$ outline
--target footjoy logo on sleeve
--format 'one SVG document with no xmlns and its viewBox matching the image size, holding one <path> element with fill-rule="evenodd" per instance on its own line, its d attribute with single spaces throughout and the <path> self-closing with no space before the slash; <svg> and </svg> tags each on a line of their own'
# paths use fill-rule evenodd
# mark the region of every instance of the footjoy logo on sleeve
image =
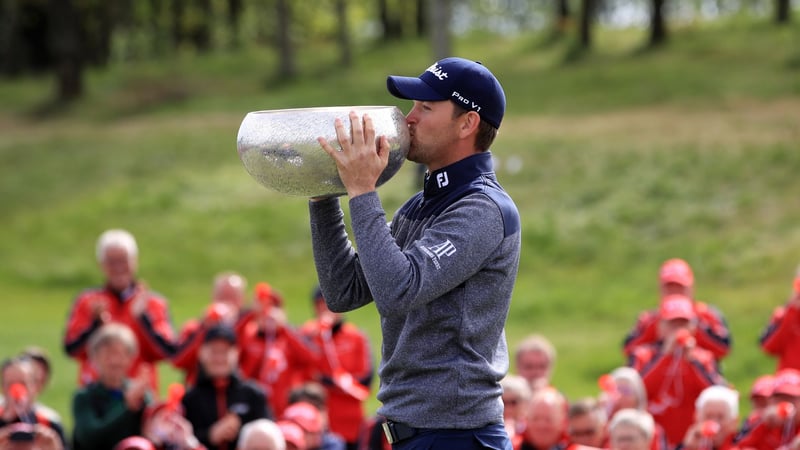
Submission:
<svg viewBox="0 0 800 450">
<path fill-rule="evenodd" d="M 439 67 L 437 63 L 435 63 L 425 70 L 431 73 L 435 76 L 441 81 L 448 77 L 448 76 L 447 72 L 445 72 Z"/>
<path fill-rule="evenodd" d="M 456 253 L 457 249 L 451 241 L 447 240 L 439 244 L 433 245 L 428 247 L 420 246 L 420 249 L 429 257 L 430 257 L 437 271 L 441 268 L 440 259 L 446 256 L 449 257 Z"/>
</svg>

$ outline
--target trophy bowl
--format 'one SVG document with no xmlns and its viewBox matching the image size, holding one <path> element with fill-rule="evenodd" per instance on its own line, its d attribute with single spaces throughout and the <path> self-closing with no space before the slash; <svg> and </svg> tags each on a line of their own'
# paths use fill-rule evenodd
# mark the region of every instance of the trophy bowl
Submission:
<svg viewBox="0 0 800 450">
<path fill-rule="evenodd" d="M 342 195 L 346 192 L 333 159 L 321 147 L 316 138 L 324 136 L 336 149 L 338 145 L 334 124 L 336 117 L 342 120 L 349 135 L 350 126 L 349 112 L 354 111 L 361 117 L 366 113 L 371 117 L 377 137 L 384 135 L 388 138 L 390 149 L 388 164 L 378 181 L 378 187 L 396 174 L 405 160 L 410 144 L 410 139 L 406 121 L 401 111 L 396 106 L 356 106 L 352 107 L 324 107 L 258 111 L 247 113 L 238 131 L 237 144 L 239 156 L 247 171 L 257 182 L 268 188 L 284 194 L 312 197 Z"/>
</svg>

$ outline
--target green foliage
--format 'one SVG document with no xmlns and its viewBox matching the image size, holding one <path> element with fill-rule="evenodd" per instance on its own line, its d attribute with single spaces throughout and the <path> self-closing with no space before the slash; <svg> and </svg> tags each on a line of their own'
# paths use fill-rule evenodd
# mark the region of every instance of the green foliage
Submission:
<svg viewBox="0 0 800 450">
<path fill-rule="evenodd" d="M 494 150 L 500 179 L 518 203 L 523 222 L 523 255 L 508 325 L 510 347 L 530 332 L 549 335 L 560 351 L 554 383 L 571 397 L 596 393 L 596 376 L 624 363 L 618 345 L 639 311 L 656 305 L 656 271 L 662 260 L 680 255 L 695 267 L 698 297 L 720 307 L 728 317 L 735 341 L 734 351 L 724 364 L 727 377 L 743 390 L 757 374 L 773 370 L 773 363 L 757 348 L 757 336 L 775 306 L 784 300 L 800 248 L 798 227 L 800 88 L 797 47 L 800 31 L 796 25 L 781 29 L 733 21 L 724 25 L 694 26 L 674 32 L 668 48 L 642 53 L 640 32 L 598 30 L 596 52 L 566 62 L 570 42 L 543 42 L 540 35 L 516 38 L 467 36 L 456 42 L 456 54 L 484 61 L 505 84 L 509 109 Z M 70 297 L 100 280 L 93 253 L 95 239 L 106 227 L 126 227 L 137 236 L 141 250 L 141 277 L 169 298 L 176 325 L 199 313 L 207 302 L 214 273 L 234 268 L 254 282 L 268 280 L 287 297 L 290 319 L 297 324 L 311 315 L 309 297 L 315 278 L 308 235 L 306 200 L 271 193 L 255 183 L 242 168 L 235 150 L 236 130 L 246 111 L 309 106 L 380 104 L 409 105 L 385 94 L 385 76 L 390 73 L 416 75 L 431 63 L 426 42 L 380 45 L 362 52 L 354 69 L 337 68 L 335 47 L 328 43 L 300 53 L 301 77 L 283 85 L 266 78 L 275 62 L 270 53 L 248 45 L 234 52 L 197 56 L 183 52 L 168 60 L 121 63 L 90 75 L 87 98 L 59 116 L 43 119 L 34 114 L 50 93 L 50 79 L 29 79 L 0 82 L 0 256 L 0 282 L 4 292 L 0 355 L 12 355 L 28 343 L 47 347 L 55 360 L 55 380 L 44 398 L 69 420 L 68 406 L 77 367 L 62 354 L 60 342 Z M 386 211 L 394 211 L 412 192 L 413 167 L 406 165 L 398 176 L 380 189 Z M 366 307 L 349 316 L 371 336 L 378 356 L 380 333 L 375 308 Z M 171 369 L 163 369 L 166 382 L 178 378 Z"/>
</svg>

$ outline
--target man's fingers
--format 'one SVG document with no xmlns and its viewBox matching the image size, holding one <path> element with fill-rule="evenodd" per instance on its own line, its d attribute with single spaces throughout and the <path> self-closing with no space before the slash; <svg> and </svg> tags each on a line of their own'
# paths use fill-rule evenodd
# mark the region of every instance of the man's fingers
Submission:
<svg viewBox="0 0 800 450">
<path fill-rule="evenodd" d="M 373 122 L 371 118 L 368 114 L 364 114 L 363 119 L 364 130 L 363 131 L 363 136 L 364 142 L 370 143 L 375 142 L 375 131 Z"/>
<path fill-rule="evenodd" d="M 355 111 L 351 111 L 349 115 L 351 126 L 351 140 L 354 145 L 360 144 L 364 142 L 364 133 L 361 119 Z M 367 116 L 365 113 L 364 117 L 364 121 L 366 121 Z M 341 135 L 340 138 L 341 141 Z"/>
</svg>

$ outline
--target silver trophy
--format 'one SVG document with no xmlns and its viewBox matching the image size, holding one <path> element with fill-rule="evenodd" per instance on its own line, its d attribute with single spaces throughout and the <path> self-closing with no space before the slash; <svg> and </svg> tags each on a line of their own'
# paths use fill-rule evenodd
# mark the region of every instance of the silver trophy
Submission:
<svg viewBox="0 0 800 450">
<path fill-rule="evenodd" d="M 354 111 L 361 117 L 366 113 L 372 118 L 377 138 L 383 134 L 389 139 L 390 151 L 388 165 L 377 182 L 380 186 L 397 173 L 405 160 L 410 144 L 410 139 L 406 121 L 401 111 L 396 106 L 357 106 L 352 107 L 327 107 L 258 111 L 248 113 L 241 124 L 238 134 L 237 145 L 239 156 L 249 174 L 259 183 L 280 193 L 310 197 L 344 195 L 346 191 L 341 181 L 334 161 L 321 147 L 316 138 L 324 136 L 336 149 L 338 145 L 334 124 L 336 118 L 341 119 L 350 133 L 349 111 Z"/>
</svg>

